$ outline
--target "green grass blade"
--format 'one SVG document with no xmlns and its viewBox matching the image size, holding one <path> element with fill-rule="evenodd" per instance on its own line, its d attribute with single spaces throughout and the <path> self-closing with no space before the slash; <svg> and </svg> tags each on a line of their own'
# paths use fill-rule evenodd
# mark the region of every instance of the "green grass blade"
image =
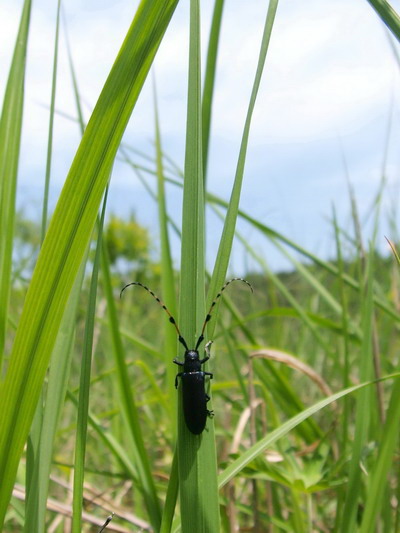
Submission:
<svg viewBox="0 0 400 533">
<path fill-rule="evenodd" d="M 215 0 L 211 27 L 209 39 L 203 91 L 202 106 L 202 131 L 203 167 L 203 177 L 206 183 L 209 145 L 211 124 L 212 105 L 214 88 L 218 46 L 220 33 L 224 0 Z"/>
<path fill-rule="evenodd" d="M 25 515 L 30 518 L 25 523 L 25 531 L 32 533 L 45 531 L 45 520 L 47 508 L 47 501 L 51 467 L 53 455 L 53 444 L 58 421 L 64 405 L 73 351 L 73 343 L 75 335 L 76 314 L 83 281 L 86 261 L 84 261 L 71 292 L 64 314 L 51 358 L 46 394 L 42 394 L 45 405 L 37 408 L 34 421 L 32 425 L 28 443 L 32 448 L 32 458 L 27 455 L 26 468 L 27 485 L 26 496 L 26 510 Z"/>
<path fill-rule="evenodd" d="M 375 527 L 384 503 L 383 501 L 388 485 L 389 474 L 393 463 L 393 456 L 398 439 L 400 423 L 400 382 L 396 381 L 393 385 L 392 392 L 386 416 L 386 421 L 382 430 L 380 433 L 381 439 L 378 456 L 375 464 L 367 482 L 368 488 L 361 526 L 360 533 L 366 533 Z M 400 266 L 400 259 L 393 243 L 387 239 L 397 262 Z"/>
<path fill-rule="evenodd" d="M 68 58 L 69 67 L 71 75 L 74 96 L 77 114 L 77 119 L 80 129 L 81 134 L 82 136 L 85 128 L 85 123 L 83 115 L 80 96 L 76 74 L 70 45 L 67 26 L 65 18 L 63 19 L 64 25 L 64 29 L 66 46 Z"/>
<path fill-rule="evenodd" d="M 77 426 L 75 446 L 74 472 L 73 489 L 73 502 L 72 533 L 80 533 L 82 529 L 83 491 L 86 445 L 90 389 L 91 369 L 95 320 L 98 279 L 100 264 L 103 231 L 108 189 L 106 189 L 105 197 L 103 202 L 103 206 L 98 226 L 98 232 L 96 248 L 92 271 L 85 324 L 84 338 L 81 367 L 78 407 Z"/>
<path fill-rule="evenodd" d="M 241 219 L 246 221 L 257 229 L 269 239 L 279 241 L 297 252 L 306 259 L 310 260 L 316 265 L 322 268 L 326 272 L 339 277 L 338 267 L 334 264 L 325 260 L 311 252 L 287 237 L 283 234 L 264 224 L 240 208 L 238 214 Z M 379 295 L 374 295 L 374 304 L 384 311 L 389 317 L 393 318 L 396 322 L 400 322 L 400 315 L 390 303 Z M 356 279 L 347 273 L 343 273 L 343 281 L 345 285 L 355 290 L 360 291 L 360 284 Z M 207 192 L 206 196 L 206 200 L 211 203 L 226 208 L 230 205 L 227 201 L 211 193 Z M 178 187 L 182 187 L 182 183 L 175 179 L 169 177 L 165 180 Z"/>
<path fill-rule="evenodd" d="M 173 268 L 168 231 L 168 217 L 166 204 L 164 172 L 160 129 L 156 93 L 156 88 L 154 83 L 155 134 L 156 161 L 157 183 L 157 197 L 161 252 L 161 276 L 162 294 L 163 300 L 174 317 L 177 317 L 177 310 Z M 173 421 L 174 434 L 176 435 L 176 419 L 177 397 L 174 385 L 174 377 L 176 372 L 173 364 L 171 364 L 177 352 L 177 338 L 175 329 L 168 323 L 164 321 L 165 341 L 164 361 L 166 366 L 166 386 L 168 391 L 170 416 Z"/>
<path fill-rule="evenodd" d="M 49 432 L 45 433 L 42 427 L 44 412 L 44 404 L 42 400 L 38 404 L 37 409 L 28 439 L 26 470 L 27 487 L 26 494 L 26 516 L 31 517 L 25 524 L 25 530 L 29 533 L 44 530 L 44 517 L 46 502 L 44 498 L 47 493 L 47 483 L 51 458 L 51 454 L 42 455 L 44 449 L 47 453 L 49 449 L 41 443 L 42 439 L 46 439 L 51 451 L 51 445 L 54 434 Z M 60 7 L 61 1 L 59 0 L 57 8 L 56 21 L 51 98 L 45 179 L 44 193 L 42 211 L 41 238 L 39 242 L 43 243 L 47 226 L 48 208 L 48 199 L 52 153 L 54 114 L 58 57 Z M 39 525 L 39 513 L 43 526 Z M 46 402 L 48 413 L 50 407 Z M 44 393 L 42 396 L 44 401 Z"/>
<path fill-rule="evenodd" d="M 139 420 L 139 416 L 132 392 L 132 384 L 129 377 L 126 363 L 124 350 L 118 326 L 118 318 L 114 295 L 112 290 L 111 275 L 106 246 L 103 243 L 102 258 L 102 264 L 103 284 L 107 302 L 107 307 L 110 323 L 110 332 L 112 337 L 113 349 L 113 354 L 115 358 L 118 381 L 118 390 L 121 403 L 121 407 L 123 418 L 127 431 L 132 438 L 132 449 L 130 454 L 132 457 L 132 461 L 138 473 L 139 488 L 142 494 L 148 513 L 150 521 L 157 532 L 161 522 L 161 512 L 150 464 L 144 443 Z"/>
<path fill-rule="evenodd" d="M 304 248 L 281 233 L 267 226 L 240 209 L 239 216 L 248 222 L 270 239 L 276 239 L 285 244 L 299 253 L 305 258 L 311 260 L 314 264 L 319 266 L 325 271 L 335 276 L 339 276 L 339 271 L 337 266 L 322 259 Z M 400 314 L 394 309 L 392 305 L 378 295 L 374 295 L 374 303 L 381 309 L 397 322 L 400 322 Z M 358 291 L 361 291 L 359 282 L 351 276 L 347 274 L 343 274 L 343 282 L 348 286 Z M 208 194 L 209 201 L 213 202 L 226 207 L 228 203 L 213 195 Z"/>
<path fill-rule="evenodd" d="M 255 252 L 248 244 L 245 238 L 238 233 L 237 234 L 238 238 L 248 252 L 260 265 L 270 281 L 278 290 L 297 312 L 300 317 L 310 330 L 317 341 L 327 351 L 329 351 L 329 347 L 323 337 L 319 332 L 317 327 L 314 324 L 301 303 L 294 297 L 282 281 L 279 276 L 274 273 L 268 266 L 264 258 Z"/>
<path fill-rule="evenodd" d="M 375 10 L 384 23 L 386 24 L 396 38 L 400 41 L 400 18 L 397 13 L 386 0 L 367 0 Z"/>
<path fill-rule="evenodd" d="M 343 281 L 344 267 L 344 262 L 339 228 L 336 217 L 336 213 L 334 210 L 333 215 L 333 224 L 335 232 L 335 237 L 337 254 L 338 278 L 340 296 L 342 311 L 341 319 L 343 334 L 343 352 L 342 375 L 342 386 L 346 389 L 350 384 L 350 320 L 348 306 L 348 299 Z M 344 403 L 342 421 L 342 449 L 345 454 L 348 444 L 348 427 L 350 416 L 350 408 L 348 398 L 344 398 Z"/>
<path fill-rule="evenodd" d="M 26 494 L 25 499 L 25 516 L 29 516 L 31 520 L 24 522 L 24 532 L 28 533 L 37 531 L 38 510 L 39 502 L 38 503 L 39 493 L 38 489 L 39 483 L 39 465 L 38 458 L 40 451 L 40 444 L 42 431 L 43 415 L 43 407 L 44 395 L 42 391 L 37 407 L 27 441 L 26 453 L 25 490 Z M 30 522 L 32 519 L 32 526 L 30 529 Z"/>
<path fill-rule="evenodd" d="M 394 454 L 398 438 L 400 426 L 400 381 L 396 380 L 394 384 L 389 406 L 386 415 L 386 422 L 381 433 L 382 439 L 380 443 L 378 458 L 370 475 L 368 481 L 367 499 L 366 499 L 360 533 L 367 533 L 374 529 L 383 503 L 383 500 L 388 483 L 388 476 L 392 467 L 394 458 Z"/>
<path fill-rule="evenodd" d="M 345 517 L 345 524 L 341 525 L 343 533 L 351 533 L 356 529 L 357 511 L 362 484 L 362 472 L 360 465 L 363 447 L 366 445 L 369 425 L 371 421 L 371 412 L 372 406 L 370 389 L 362 389 L 357 398 L 355 429 L 354 441 L 352 446 L 351 461 L 349 467 L 349 478 L 346 490 L 346 497 L 343 512 L 343 517 Z M 363 339 L 359 364 L 359 373 L 361 382 L 371 378 L 372 370 L 372 340 L 373 292 L 372 287 L 373 283 L 372 254 L 372 250 L 368 257 L 367 272 L 367 278 L 364 297 L 362 299 L 363 323 Z"/>
<path fill-rule="evenodd" d="M 0 381 L 2 377 L 2 369 L 3 355 L 8 317 L 8 311 L 10 292 L 15 213 L 16 192 L 23 111 L 26 53 L 29 30 L 31 6 L 31 0 L 25 0 L 24 4 L 10 71 L 5 92 L 0 122 L 0 256 Z"/>
<path fill-rule="evenodd" d="M 103 428 L 101 423 L 89 410 L 88 419 L 90 425 L 98 435 L 105 445 L 125 469 L 127 473 L 132 479 L 134 483 L 138 483 L 137 472 L 125 449 L 120 445 L 117 439 Z M 67 396 L 76 407 L 78 407 L 78 399 L 69 391 L 67 391 Z"/>
<path fill-rule="evenodd" d="M 43 533 L 45 529 L 46 503 L 47 499 L 51 465 L 53 457 L 53 444 L 58 422 L 64 405 L 73 351 L 73 342 L 75 338 L 75 332 L 76 316 L 84 273 L 84 264 L 81 269 L 71 293 L 57 338 L 51 359 L 45 406 L 43 416 L 42 432 L 39 451 L 38 496 L 38 531 Z"/>
<path fill-rule="evenodd" d="M 229 465 L 218 477 L 220 489 L 227 483 L 241 472 L 244 468 L 267 448 L 287 434 L 305 420 L 322 409 L 343 397 L 366 388 L 376 383 L 376 381 L 369 381 L 348 388 L 338 392 L 318 402 L 290 419 L 268 435 L 260 440 Z M 383 381 L 387 379 L 400 378 L 400 373 L 396 373 L 391 375 L 386 376 L 379 381 Z"/>
<path fill-rule="evenodd" d="M 142 0 L 135 17 L 100 96 L 84 134 L 48 229 L 36 266 L 26 298 L 10 359 L 9 368 L 0 390 L 0 402 L 3 416 L 0 421 L 0 478 L 2 482 L 0 490 L 0 528 L 3 523 L 18 465 L 33 417 L 49 360 L 68 298 L 89 241 L 114 159 L 123 133 L 176 4 L 177 0 Z"/>
<path fill-rule="evenodd" d="M 179 489 L 178 457 L 179 456 L 175 452 L 173 459 L 166 497 L 163 512 L 162 521 L 160 529 L 160 533 L 170 533 L 172 527 L 172 523 Z"/>
<path fill-rule="evenodd" d="M 210 305 L 213 299 L 222 285 L 226 277 L 235 230 L 238 213 L 241 190 L 243 179 L 246 156 L 250 131 L 251 122 L 265 62 L 278 3 L 278 0 L 270 0 L 266 18 L 259 57 L 254 81 L 243 132 L 237 165 L 235 179 L 229 203 L 215 265 L 209 289 L 207 301 L 207 305 Z M 214 327 L 212 324 L 208 334 L 212 335 Z"/>
<path fill-rule="evenodd" d="M 136 336 L 130 331 L 124 328 L 120 328 L 121 337 L 122 336 L 129 340 L 133 344 L 139 348 L 139 350 L 143 350 L 153 356 L 159 362 L 162 358 L 162 354 L 152 345 L 151 345 L 146 341 Z"/>
<path fill-rule="evenodd" d="M 58 58 L 59 36 L 60 16 L 61 0 L 58 0 L 56 20 L 56 28 L 54 50 L 53 65 L 52 84 L 50 104 L 50 115 L 48 137 L 47 156 L 46 163 L 45 182 L 43 202 L 42 215 L 41 238 L 41 242 L 43 242 L 47 226 L 48 210 L 48 203 L 50 180 L 51 171 L 52 153 L 53 137 L 54 115 L 55 107 L 56 89 Z"/>
<path fill-rule="evenodd" d="M 198 0 L 191 0 L 190 11 L 189 75 L 184 187 L 183 196 L 180 308 L 179 320 L 182 333 L 189 347 L 193 347 L 196 333 L 200 331 L 205 315 L 204 288 L 205 279 L 204 238 L 204 187 L 202 171 L 201 90 L 200 77 L 200 17 Z M 189 432 L 183 420 L 181 386 L 179 391 L 177 454 L 178 452 L 180 501 L 182 532 L 219 533 L 219 514 L 216 472 L 216 455 L 212 422 L 207 421 L 207 430 L 200 435 L 194 435 Z"/>
</svg>

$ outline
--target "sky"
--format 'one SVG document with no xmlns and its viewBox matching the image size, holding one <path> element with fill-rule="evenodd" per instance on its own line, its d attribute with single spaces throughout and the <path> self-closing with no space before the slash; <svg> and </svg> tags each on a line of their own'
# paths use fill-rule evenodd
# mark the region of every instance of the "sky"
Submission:
<svg viewBox="0 0 400 533">
<path fill-rule="evenodd" d="M 395 238 L 389 219 L 399 200 L 399 69 L 387 31 L 367 0 L 280 0 L 252 124 L 240 207 L 255 218 L 316 254 L 328 259 L 336 255 L 331 218 L 334 207 L 341 226 L 351 232 L 351 217 L 348 182 L 353 186 L 362 220 L 366 220 L 383 174 L 387 178 L 382 206 L 381 224 L 377 237 L 380 248 L 385 249 L 384 235 Z M 227 200 L 233 183 L 241 137 L 268 4 L 260 0 L 225 0 L 212 123 L 208 184 L 209 190 Z M 153 156 L 154 120 L 152 77 L 156 80 L 163 148 L 182 169 L 184 161 L 188 48 L 189 2 L 182 0 L 178 6 L 132 116 L 124 137 L 125 144 Z M 31 216 L 39 216 L 44 180 L 56 10 L 57 1 L 37 0 L 33 3 L 27 66 L 25 110 L 19 178 L 18 203 Z M 88 119 L 139 3 L 130 0 L 64 0 L 63 5 L 80 92 Z M 125 164 L 116 163 L 113 175 L 108 210 L 123 216 L 135 211 L 138 221 L 150 229 L 156 254 L 158 247 L 157 208 L 140 183 Z M 56 118 L 51 189 L 52 206 L 56 200 L 80 140 L 78 125 L 61 114 Z M 3 0 L 0 4 L 0 96 L 2 100 L 22 6 L 21 0 Z M 60 46 L 56 108 L 67 116 L 76 116 L 64 36 L 62 31 Z M 274 270 L 287 268 L 287 261 L 248 224 L 240 221 L 238 228 L 243 236 Z M 212 269 L 222 225 L 210 211 L 207 224 L 207 263 Z M 236 241 L 230 269 L 236 275 L 256 266 Z M 205 59 L 213 2 L 201 0 L 203 61 Z M 180 225 L 181 191 L 171 186 L 168 190 L 167 203 L 176 221 Z M 174 263 L 179 267 L 179 243 L 173 238 Z M 392 6 L 399 11 L 400 1 L 394 1 Z M 364 238 L 369 237 L 367 224 Z"/>
</svg>

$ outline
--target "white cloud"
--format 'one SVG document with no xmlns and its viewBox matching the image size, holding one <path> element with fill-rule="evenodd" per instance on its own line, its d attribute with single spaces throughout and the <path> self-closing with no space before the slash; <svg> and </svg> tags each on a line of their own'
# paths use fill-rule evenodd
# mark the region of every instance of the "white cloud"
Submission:
<svg viewBox="0 0 400 533">
<path fill-rule="evenodd" d="M 387 38 L 376 15 L 367 2 L 320 1 L 307 3 L 292 1 L 283 12 L 278 9 L 252 128 L 252 142 L 263 142 L 266 137 L 281 141 L 296 141 L 351 132 L 386 107 L 396 79 L 395 74 L 397 67 L 394 63 Z M 223 61 L 216 98 L 217 117 L 215 125 L 218 135 L 231 138 L 241 132 L 255 70 L 254 59 L 258 53 L 263 18 L 259 16 L 257 25 L 249 32 L 247 23 L 235 28 L 233 21 L 227 33 L 228 49 L 222 52 Z"/>
<path fill-rule="evenodd" d="M 384 129 L 391 95 L 399 90 L 398 70 L 381 22 L 367 0 L 280 0 L 263 78 L 253 120 L 246 173 L 251 174 L 254 191 L 248 190 L 252 214 L 278 213 L 287 221 L 292 215 L 299 234 L 310 234 L 298 222 L 307 207 L 308 227 L 318 227 L 311 209 L 314 180 L 323 177 L 318 208 L 329 210 L 340 180 L 345 183 L 337 147 L 336 137 L 347 137 L 343 144 L 348 155 L 351 146 L 350 172 L 366 191 L 366 181 L 372 183 L 379 171 L 366 173 L 364 169 L 379 169 L 381 154 L 375 155 L 375 161 L 365 158 L 383 147 Z M 217 177 L 210 185 L 227 197 L 254 76 L 268 2 L 259 0 L 225 0 L 213 117 L 212 173 Z M 134 15 L 138 1 L 126 0 L 69 0 L 65 5 L 70 40 L 81 94 L 89 111 L 95 103 Z M 29 46 L 23 145 L 23 170 L 26 180 L 40 181 L 44 172 L 48 122 L 48 110 L 40 104 L 49 103 L 50 95 L 56 1 L 38 0 L 33 3 Z M 188 2 L 181 1 L 156 57 L 155 66 L 162 131 L 167 152 L 182 160 L 185 133 L 188 49 Z M 23 1 L 3 0 L 0 4 L 0 98 L 3 94 Z M 62 183 L 79 140 L 79 132 L 76 124 L 58 117 L 55 132 L 54 180 Z M 154 135 L 152 86 L 150 77 L 144 88 L 128 129 L 128 140 L 141 146 Z M 64 42 L 61 38 L 57 108 L 75 115 L 74 101 Z M 203 58 L 204 64 L 213 0 L 202 0 Z M 391 158 L 391 175 L 395 176 L 399 163 Z M 276 149 L 280 160 L 270 160 Z M 294 158 L 295 169 L 284 158 Z M 274 179 L 267 181 L 265 167 Z M 301 194 L 308 194 L 307 201 L 300 201 Z M 334 146 L 330 153 L 328 145 L 332 138 Z M 391 2 L 398 9 L 400 1 Z M 329 157 L 329 171 L 324 156 Z M 294 183 L 301 171 L 302 179 Z M 121 171 L 120 182 L 126 178 Z"/>
<path fill-rule="evenodd" d="M 394 82 L 395 67 L 388 43 L 378 18 L 367 2 L 343 0 L 293 1 L 279 5 L 252 130 L 252 140 L 256 143 L 270 137 L 280 140 L 299 140 L 351 130 L 385 106 Z M 240 136 L 250 94 L 267 6 L 265 2 L 228 0 L 225 5 L 219 57 L 213 126 L 216 135 L 233 140 Z M 66 5 L 69 35 L 82 97 L 93 107 L 136 9 L 137 2 L 82 2 L 75 0 Z M 185 123 L 188 32 L 188 6 L 180 3 L 155 63 L 161 115 L 164 133 L 180 136 Z M 43 110 L 36 103 L 49 101 L 54 32 L 55 2 L 33 3 L 27 81 L 27 104 L 30 110 L 28 119 L 36 138 L 38 128 L 46 129 Z M 9 0 L 0 5 L 0 73 L 0 85 L 4 87 L 21 6 Z M 64 45 L 62 40 L 59 69 L 60 79 L 57 89 L 57 104 L 61 110 L 74 112 L 74 101 Z M 153 130 L 151 84 L 147 83 L 134 117 L 134 129 L 149 137 Z M 212 3 L 206 1 L 203 17 L 203 48 L 205 57 Z"/>
</svg>

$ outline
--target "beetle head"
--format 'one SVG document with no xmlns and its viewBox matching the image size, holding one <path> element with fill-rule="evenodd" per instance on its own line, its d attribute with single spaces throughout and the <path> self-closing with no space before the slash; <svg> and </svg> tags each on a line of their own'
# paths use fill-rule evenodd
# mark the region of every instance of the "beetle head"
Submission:
<svg viewBox="0 0 400 533">
<path fill-rule="evenodd" d="M 194 362 L 199 360 L 199 354 L 197 350 L 187 350 L 185 354 L 185 357 L 186 361 Z"/>
</svg>

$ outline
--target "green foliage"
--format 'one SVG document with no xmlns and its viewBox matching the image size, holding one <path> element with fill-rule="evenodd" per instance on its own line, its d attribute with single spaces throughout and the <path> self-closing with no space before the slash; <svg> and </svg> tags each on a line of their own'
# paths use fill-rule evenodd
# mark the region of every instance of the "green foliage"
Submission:
<svg viewBox="0 0 400 533">
<path fill-rule="evenodd" d="M 3 523 L 15 480 L 18 466 L 39 399 L 50 358 L 71 290 L 91 237 L 100 203 L 106 187 L 121 138 L 176 5 L 176 1 L 143 0 L 134 19 L 86 128 L 58 202 L 45 238 L 25 300 L 6 374 L 0 389 L 0 401 L 3 410 L 0 422 L 0 476 L 2 480 L 0 500 L 0 525 Z M 8 287 L 3 285 L 4 289 L 3 310 L 8 310 Z M 15 54 L 14 59 L 20 68 L 24 69 L 24 62 Z M 13 236 L 12 227 L 2 234 L 2 238 Z M 2 327 L 7 323 L 5 314 L 2 321 Z M 26 41 L 27 31 L 25 27 L 24 35 Z"/>
<path fill-rule="evenodd" d="M 3 227 L 1 297 L 5 352 L 4 378 L 0 383 L 0 515 L 5 531 L 43 532 L 57 527 L 70 528 L 68 521 L 73 511 L 73 531 L 99 530 L 112 510 L 119 530 L 222 532 L 245 530 L 279 532 L 400 530 L 399 494 L 400 473 L 396 463 L 400 423 L 399 336 L 399 271 L 395 259 L 365 249 L 356 200 L 350 194 L 354 231 L 332 218 L 336 249 L 330 261 L 318 257 L 239 208 L 251 120 L 278 2 L 270 2 L 229 203 L 208 193 L 205 178 L 215 67 L 223 1 L 216 1 L 203 92 L 200 69 L 200 3 L 192 0 L 185 176 L 164 154 L 157 109 L 155 124 L 155 149 L 142 176 L 157 181 L 161 251 L 160 266 L 150 263 L 151 238 L 132 216 L 125 221 L 112 214 L 100 237 L 105 210 L 97 227 L 98 212 L 124 129 L 177 2 L 143 0 L 87 126 L 40 251 L 40 227 L 14 212 L 15 172 L 1 188 L 2 198 L 14 200 L 0 216 Z M 206 334 L 214 340 L 213 355 L 207 366 L 216 376 L 211 385 L 213 417 L 199 438 L 189 433 L 183 421 L 180 391 L 175 391 L 173 357 L 183 354 L 168 317 L 146 291 L 132 290 L 119 299 L 121 281 L 112 277 L 111 265 L 131 271 L 134 278 L 159 276 L 152 287 L 168 305 L 189 345 L 198 332 L 211 302 L 225 280 L 234 239 L 241 242 L 257 271 L 245 274 L 256 290 L 253 297 L 239 284 L 224 293 L 220 307 L 214 307 Z M 13 128 L 0 127 L 11 153 L 0 152 L 2 162 L 15 168 L 18 158 L 28 18 L 25 10 L 9 82 L 18 98 L 2 114 L 14 116 Z M 169 182 L 183 189 L 182 262 L 179 273 L 173 271 L 168 229 L 171 224 L 165 192 L 166 168 Z M 235 230 L 238 216 L 291 263 L 292 271 L 281 274 L 271 271 L 267 261 Z M 206 203 L 223 218 L 223 233 L 215 267 L 208 283 L 205 268 L 205 229 Z M 392 29 L 397 19 L 383 2 L 371 2 Z M 20 277 L 28 278 L 29 288 L 23 303 Z M 82 280 L 91 270 L 89 292 L 82 290 Z M 39 253 L 33 274 L 27 259 Z M 85 259 L 95 247 L 96 254 L 89 269 Z M 383 190 L 374 204 L 376 222 Z M 70 480 L 75 477 L 71 506 Z M 139 166 L 125 157 L 131 169 Z M 180 277 L 179 293 L 173 281 Z M 14 257 L 12 273 L 7 261 Z"/>
<path fill-rule="evenodd" d="M 128 269 L 138 273 L 144 272 L 149 265 L 150 257 L 150 244 L 148 230 L 138 223 L 133 212 L 126 221 L 113 214 L 109 218 L 106 225 L 104 237 L 111 265 L 115 265 L 118 260 L 125 260 Z"/>
<path fill-rule="evenodd" d="M 159 270 L 158 266 L 152 263 L 151 256 L 150 236 L 148 230 L 137 222 L 135 214 L 131 214 L 126 221 L 112 213 L 106 222 L 104 238 L 110 260 L 110 264 L 123 272 L 135 272 L 139 278 L 150 272 Z M 16 214 L 14 244 L 13 273 L 23 272 L 25 276 L 31 276 L 40 246 L 40 223 L 26 216 L 21 209 Z"/>
<path fill-rule="evenodd" d="M 14 50 L 13 58 L 7 83 L 0 120 L 0 255 L 0 371 L 2 365 L 8 319 L 8 311 L 11 289 L 13 245 L 18 171 L 23 112 L 26 56 L 30 22 L 31 4 L 30 0 L 25 0 L 22 12 L 20 24 Z"/>
</svg>

